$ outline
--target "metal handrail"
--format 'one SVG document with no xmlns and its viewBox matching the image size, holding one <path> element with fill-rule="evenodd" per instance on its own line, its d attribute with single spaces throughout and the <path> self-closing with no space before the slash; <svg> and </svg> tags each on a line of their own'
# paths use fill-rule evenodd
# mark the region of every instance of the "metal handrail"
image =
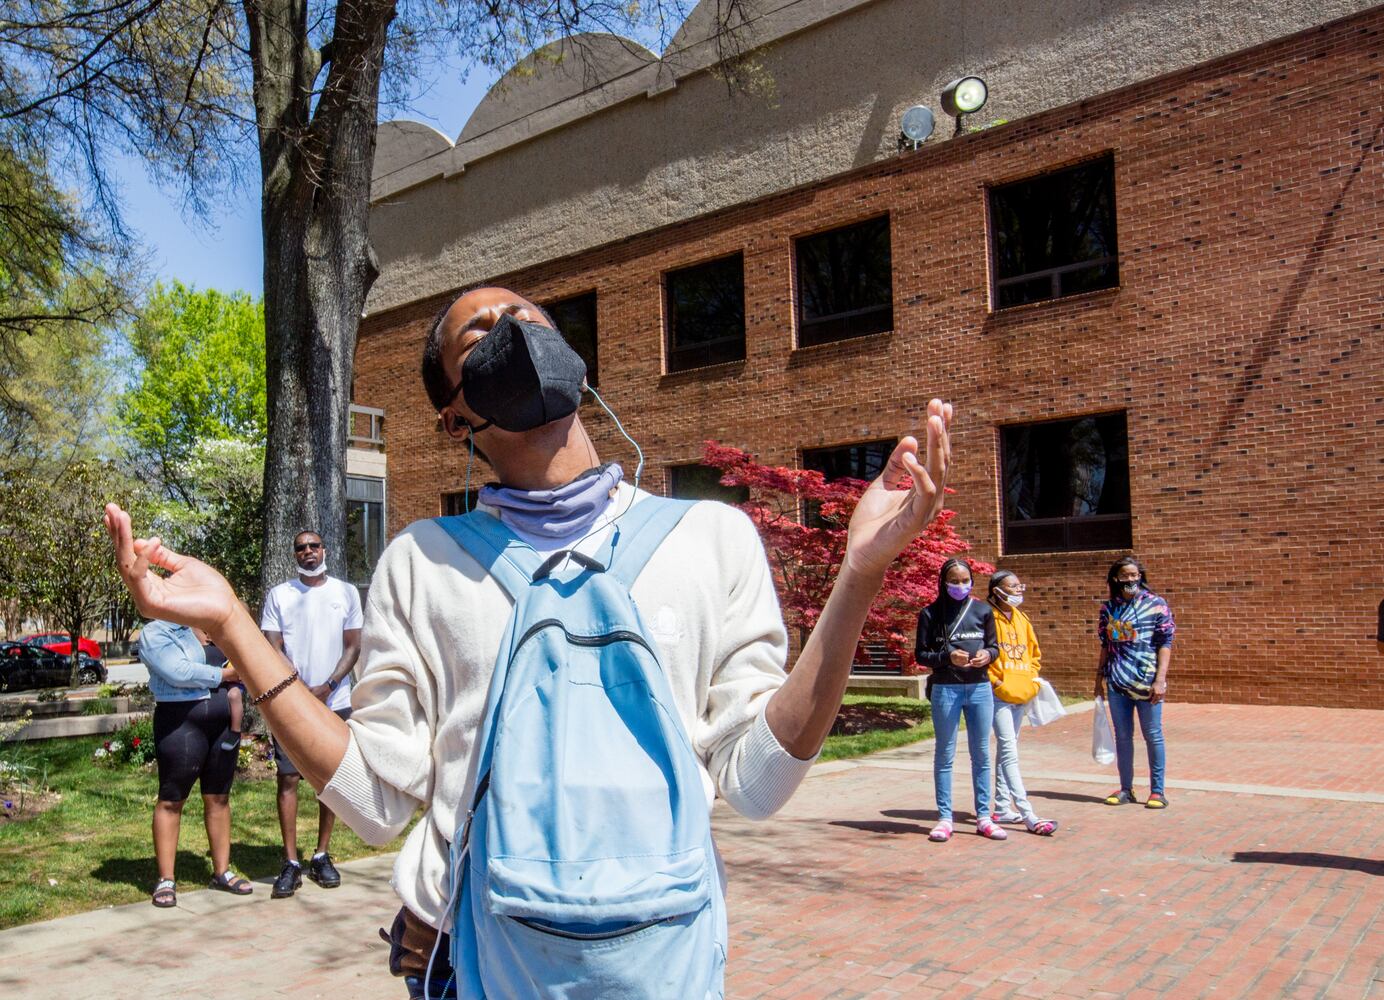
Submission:
<svg viewBox="0 0 1384 1000">
<path fill-rule="evenodd" d="M 1041 270 L 995 280 L 995 291 L 1016 284 L 1031 282 L 1043 277 L 1050 277 L 1052 297 L 1061 297 L 1060 278 L 1064 274 L 1117 262 L 1117 255 L 1108 255 L 1100 258 L 1096 258 L 1058 267 Z"/>
<path fill-rule="evenodd" d="M 1113 513 L 1060 517 L 1021 519 L 1005 519 L 1003 548 L 1009 554 L 1027 554 L 1052 551 L 1081 551 L 1073 546 L 1073 532 L 1086 527 L 1121 524 L 1132 526 L 1132 516 L 1128 513 Z M 1060 548 L 1032 548 L 1017 543 L 1011 534 L 1016 530 L 1060 529 Z"/>
<path fill-rule="evenodd" d="M 805 309 L 800 308 L 800 325 L 818 324 L 888 311 L 892 311 L 893 307 L 892 301 L 888 301 L 878 304 L 834 313 L 811 317 L 806 316 Z"/>
<path fill-rule="evenodd" d="M 347 431 L 347 442 L 353 444 L 363 444 L 384 445 L 383 426 L 385 411 L 381 409 L 363 406 L 353 403 L 349 405 Z M 357 414 L 368 417 L 368 432 L 365 436 L 354 434 Z"/>
</svg>

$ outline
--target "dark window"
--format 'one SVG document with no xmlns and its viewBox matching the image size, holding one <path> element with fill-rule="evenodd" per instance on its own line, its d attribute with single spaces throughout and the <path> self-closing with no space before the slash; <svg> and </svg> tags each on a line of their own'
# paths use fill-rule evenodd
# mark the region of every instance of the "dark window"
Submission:
<svg viewBox="0 0 1384 1000">
<path fill-rule="evenodd" d="M 478 488 L 465 491 L 448 492 L 442 495 L 443 516 L 452 516 L 464 514 L 476 508 L 480 490 Z"/>
<path fill-rule="evenodd" d="M 362 587 L 368 585 L 385 543 L 384 504 L 384 483 L 382 479 L 348 476 L 346 482 L 346 573 L 348 581 Z"/>
<path fill-rule="evenodd" d="M 573 349 L 581 356 L 587 367 L 587 381 L 591 387 L 598 388 L 597 339 L 597 293 L 591 292 L 558 301 L 544 306 L 559 330 Z"/>
<path fill-rule="evenodd" d="M 1060 297 L 1118 285 L 1118 276 L 1113 158 L 1107 157 L 1069 169 L 989 190 L 993 253 L 994 299 L 997 308 Z"/>
<path fill-rule="evenodd" d="M 1001 432 L 1004 496 L 1004 548 L 1007 553 L 1117 549 L 1129 548 L 1132 544 L 1126 417 L 1123 412 L 1069 420 L 1002 427 Z"/>
<path fill-rule="evenodd" d="M 893 324 L 891 256 L 889 220 L 887 216 L 796 240 L 795 244 L 798 304 L 798 346 L 808 346 L 892 330 Z"/>
<path fill-rule="evenodd" d="M 737 255 L 666 273 L 665 280 L 667 330 L 667 371 L 673 372 L 745 359 L 745 345 L 743 255 Z"/>
<path fill-rule="evenodd" d="M 746 502 L 749 498 L 748 487 L 722 485 L 720 481 L 722 473 L 719 469 L 700 464 L 669 466 L 669 483 L 670 495 L 675 498 L 696 500 L 707 499 L 733 504 Z"/>
<path fill-rule="evenodd" d="M 892 440 L 876 441 L 831 448 L 804 450 L 802 461 L 803 468 L 821 472 L 828 481 L 849 477 L 869 482 L 881 474 L 896 442 Z M 816 504 L 809 502 L 804 504 L 803 523 L 812 527 L 822 527 L 827 525 Z"/>
</svg>

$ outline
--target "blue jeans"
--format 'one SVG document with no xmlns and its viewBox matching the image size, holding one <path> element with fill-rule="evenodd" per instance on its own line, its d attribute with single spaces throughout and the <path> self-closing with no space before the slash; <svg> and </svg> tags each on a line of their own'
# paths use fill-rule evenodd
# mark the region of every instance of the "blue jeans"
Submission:
<svg viewBox="0 0 1384 1000">
<path fill-rule="evenodd" d="M 1116 744 L 1117 764 L 1121 788 L 1125 790 L 1133 790 L 1133 720 L 1136 711 L 1148 754 L 1151 794 L 1164 794 L 1165 750 L 1161 721 L 1162 704 L 1131 699 L 1107 683 L 1107 698 Z"/>
<path fill-rule="evenodd" d="M 936 742 L 933 768 L 937 806 L 940 820 L 950 821 L 952 817 L 952 772 L 958 730 L 963 713 L 966 721 L 977 820 L 990 816 L 990 790 L 992 775 L 989 738 L 994 714 L 992 688 L 989 681 L 976 684 L 934 684 L 931 703 Z"/>
<path fill-rule="evenodd" d="M 994 806 L 996 813 L 1004 813 L 1015 809 L 1027 822 L 1035 822 L 1038 818 L 1028 799 L 1019 769 L 1018 743 L 1026 708 L 1024 704 L 1009 703 L 996 698 L 994 702 L 994 728 L 997 746 L 997 763 L 995 769 L 995 783 Z"/>
</svg>

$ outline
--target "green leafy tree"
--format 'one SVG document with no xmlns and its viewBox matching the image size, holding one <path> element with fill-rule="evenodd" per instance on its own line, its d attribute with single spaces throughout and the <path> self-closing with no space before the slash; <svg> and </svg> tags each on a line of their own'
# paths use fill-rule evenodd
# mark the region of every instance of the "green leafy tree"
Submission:
<svg viewBox="0 0 1384 1000">
<path fill-rule="evenodd" d="M 193 508 L 198 485 L 190 476 L 208 467 L 195 459 L 206 442 L 236 440 L 262 448 L 266 434 L 266 365 L 263 305 L 245 293 L 226 294 L 215 290 L 193 290 L 177 282 L 156 288 L 125 332 L 135 372 L 118 408 L 122 425 L 162 486 Z"/>
<path fill-rule="evenodd" d="M 122 231 L 107 168 L 120 153 L 140 156 L 159 180 L 177 182 L 193 209 L 206 207 L 222 181 L 235 179 L 252 148 L 257 155 L 263 231 L 268 413 L 264 580 L 280 580 L 291 573 L 290 539 L 299 524 L 318 524 L 331 551 L 345 551 L 345 445 L 351 373 L 360 315 L 379 268 L 369 237 L 370 186 L 381 97 L 404 98 L 410 77 L 428 58 L 507 67 L 520 55 L 559 36 L 589 29 L 669 37 L 687 9 L 680 0 L 577 0 L 573 4 L 532 0 L 247 0 L 242 5 L 215 0 L 12 0 L 0 10 L 0 121 L 35 154 L 69 166 L 115 233 Z M 742 0 L 727 0 L 717 11 L 724 25 L 748 24 Z M 737 32 L 716 35 L 724 56 L 735 55 Z"/>
<path fill-rule="evenodd" d="M 6 573 L 14 599 L 23 609 L 57 625 L 70 636 L 73 645 L 71 684 L 78 683 L 77 639 L 105 617 L 122 584 L 110 556 L 101 514 L 106 502 L 116 501 L 147 518 L 152 514 L 147 498 L 111 464 L 78 462 L 58 481 L 30 474 L 15 475 L 0 486 L 0 541 L 9 551 Z"/>
<path fill-rule="evenodd" d="M 58 477 L 75 460 L 112 453 L 110 400 L 117 373 L 109 355 L 109 339 L 105 330 L 95 325 L 74 322 L 42 324 L 32 332 L 5 340 L 0 337 L 0 474 L 28 472 Z"/>
<path fill-rule="evenodd" d="M 0 61 L 0 344 L 14 343 L 18 337 L 50 327 L 74 324 L 103 325 L 119 315 L 129 299 L 125 280 L 131 276 L 134 263 L 119 246 L 102 238 L 102 231 L 53 177 L 48 152 L 22 126 L 22 121 L 4 112 L 12 95 L 13 69 Z M 5 43 L 0 33 L 0 52 Z"/>
<path fill-rule="evenodd" d="M 179 471 L 182 479 L 191 485 L 191 505 L 176 504 L 162 516 L 170 525 L 169 533 L 181 550 L 217 567 L 244 600 L 258 605 L 260 592 L 261 548 L 264 512 L 263 483 L 264 445 L 236 439 L 208 439 L 198 443 Z"/>
<path fill-rule="evenodd" d="M 11 123 L 0 121 L 0 472 L 58 470 L 79 456 L 101 450 L 111 368 L 105 357 L 106 328 L 124 313 L 129 262 L 93 237 L 91 225 L 52 181 L 43 151 L 30 148 Z M 0 65 L 0 96 L 4 93 L 5 76 Z"/>
</svg>

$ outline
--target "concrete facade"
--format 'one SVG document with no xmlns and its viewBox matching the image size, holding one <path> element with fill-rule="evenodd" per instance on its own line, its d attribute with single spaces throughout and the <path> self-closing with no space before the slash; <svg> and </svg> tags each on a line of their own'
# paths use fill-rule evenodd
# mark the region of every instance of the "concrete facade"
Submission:
<svg viewBox="0 0 1384 1000">
<path fill-rule="evenodd" d="M 1122 410 L 1127 417 L 1133 544 L 1179 620 L 1171 698 L 1384 708 L 1384 673 L 1371 666 L 1384 536 L 1384 247 L 1383 10 L 1377 10 L 1094 98 L 857 168 L 828 179 L 570 256 L 491 276 L 540 300 L 597 290 L 602 389 L 650 457 L 644 485 L 660 491 L 670 465 L 697 461 L 707 438 L 743 447 L 774 464 L 797 465 L 803 450 L 897 436 L 915 429 L 928 397 L 956 400 L 954 507 L 976 557 L 1016 569 L 1027 580 L 1048 674 L 1065 694 L 1087 690 L 1095 660 L 1094 623 L 1112 551 L 1009 555 L 1002 552 L 998 433 L 1007 424 Z M 990 306 L 986 188 L 1104 155 L 1113 155 L 1120 262 L 1120 287 L 998 311 Z M 417 366 L 425 325 L 446 292 L 370 317 L 362 327 L 357 359 L 357 399 L 389 413 L 389 532 L 442 511 L 444 493 L 465 486 L 465 453 L 441 433 L 419 384 Z M 793 237 L 888 212 L 892 233 L 894 331 L 818 347 L 794 349 Z M 746 360 L 665 375 L 661 353 L 662 273 L 735 251 L 745 255 Z M 588 405 L 581 411 L 604 457 L 634 464 L 610 420 Z"/>
<path fill-rule="evenodd" d="M 1037 4 L 976 0 L 955 13 L 933 0 L 756 0 L 735 44 L 751 50 L 745 88 L 733 92 L 709 69 L 716 60 L 717 0 L 701 0 L 661 59 L 629 39 L 586 35 L 549 46 L 503 78 L 459 132 L 456 144 L 426 124 L 395 123 L 382 128 L 377 156 L 371 235 L 384 267 L 367 303 L 372 313 L 823 179 L 895 155 L 901 114 L 914 103 L 931 106 L 939 124 L 930 144 L 945 142 L 954 129 L 937 102 L 948 80 L 970 73 L 986 78 L 992 96 L 975 124 L 1017 119 L 1166 74 L 1367 8 L 1360 0 L 1277 0 L 1070 0 Z"/>
</svg>

